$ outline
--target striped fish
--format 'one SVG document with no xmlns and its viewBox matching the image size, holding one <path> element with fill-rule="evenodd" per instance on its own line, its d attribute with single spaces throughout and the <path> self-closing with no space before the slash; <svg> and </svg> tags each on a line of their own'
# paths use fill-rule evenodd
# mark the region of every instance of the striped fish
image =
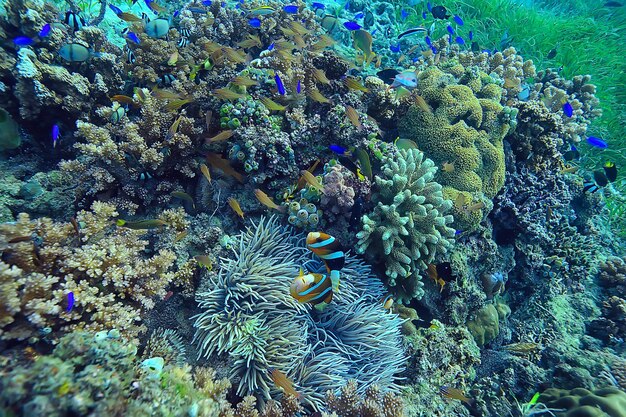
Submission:
<svg viewBox="0 0 626 417">
<path fill-rule="evenodd" d="M 133 51 L 129 48 L 127 48 L 126 51 L 126 62 L 129 64 L 135 64 L 136 60 L 136 57 Z"/>
<path fill-rule="evenodd" d="M 191 35 L 191 33 L 189 29 L 185 28 L 181 28 L 179 31 L 179 32 L 183 38 L 184 37 L 189 38 Z"/>
<path fill-rule="evenodd" d="M 332 280 L 329 275 L 325 274 L 312 273 L 304 274 L 301 268 L 299 275 L 293 282 L 290 287 L 290 295 L 301 303 L 309 303 L 315 306 L 319 309 L 323 308 L 331 302 L 333 295 Z"/>
<path fill-rule="evenodd" d="M 179 47 L 183 48 L 188 46 L 190 42 L 188 37 L 182 36 L 178 42 L 178 47 Z"/>
<path fill-rule="evenodd" d="M 337 292 L 339 284 L 339 272 L 345 264 L 345 255 L 338 240 L 334 237 L 322 232 L 310 232 L 308 235 L 306 240 L 307 248 L 319 257 L 324 262 L 333 282 L 333 290 Z"/>
</svg>

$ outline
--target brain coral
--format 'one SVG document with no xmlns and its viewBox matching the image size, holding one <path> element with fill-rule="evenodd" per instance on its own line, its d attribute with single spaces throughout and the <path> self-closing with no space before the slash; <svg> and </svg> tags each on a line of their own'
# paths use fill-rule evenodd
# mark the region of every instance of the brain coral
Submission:
<svg viewBox="0 0 626 417">
<path fill-rule="evenodd" d="M 268 399 L 275 386 L 268 372 L 270 367 L 280 370 L 294 381 L 295 389 L 303 395 L 302 401 L 317 409 L 321 408 L 326 392 L 330 390 L 337 394 L 347 380 L 354 379 L 358 382 L 358 390 L 361 395 L 375 383 L 384 390 L 397 391 L 393 375 L 403 370 L 405 360 L 400 333 L 401 318 L 382 308 L 380 300 L 384 294 L 384 288 L 367 267 L 351 256 L 346 256 L 346 264 L 341 273 L 341 288 L 325 311 L 312 313 L 310 305 L 300 304 L 289 295 L 289 287 L 302 265 L 313 257 L 303 244 L 304 239 L 279 225 L 277 217 L 254 224 L 240 235 L 234 247 L 234 259 L 222 259 L 222 267 L 216 277 L 212 277 L 196 295 L 202 312 L 195 317 L 196 333 L 194 339 L 199 345 L 199 355 L 207 357 L 216 354 L 228 354 L 230 358 L 230 380 L 239 380 L 237 395 L 253 394 Z"/>
<path fill-rule="evenodd" d="M 563 390 L 551 388 L 542 393 L 538 401 L 544 403 L 550 408 L 559 410 L 554 414 L 558 417 L 598 417 L 602 416 L 617 417 L 626 417 L 626 393 L 614 387 L 607 387 L 592 391 L 582 388 L 578 388 L 570 390 Z"/>
<path fill-rule="evenodd" d="M 489 77 L 474 77 L 464 76 L 463 79 L 472 81 L 466 85 L 458 84 L 453 75 L 445 73 L 440 68 L 430 68 L 419 74 L 417 91 L 429 105 L 432 111 L 428 111 L 417 105 L 412 106 L 399 124 L 400 136 L 415 141 L 420 149 L 440 167 L 445 163 L 453 164 L 454 170 L 439 170 L 435 179 L 444 186 L 453 188 L 459 191 L 480 192 L 492 199 L 504 185 L 505 166 L 504 162 L 503 139 L 509 130 L 509 124 L 505 122 L 504 109 L 500 102 L 502 89 L 495 84 L 485 82 Z"/>
<path fill-rule="evenodd" d="M 371 199 L 377 204 L 372 213 L 362 216 L 363 230 L 357 234 L 358 241 L 356 249 L 358 253 L 366 253 L 371 256 L 381 256 L 385 259 L 386 273 L 389 285 L 395 288 L 397 299 L 409 302 L 411 298 L 421 298 L 423 292 L 419 274 L 420 269 L 425 270 L 434 259 L 436 252 L 445 253 L 451 244 L 455 231 L 447 225 L 453 222 L 452 216 L 445 214 L 452 208 L 452 201 L 444 199 L 441 185 L 433 180 L 437 170 L 432 160 L 425 158 L 423 153 L 416 149 L 400 150 L 396 160 L 387 158 L 382 170 L 382 176 L 375 176 L 375 191 Z"/>
</svg>

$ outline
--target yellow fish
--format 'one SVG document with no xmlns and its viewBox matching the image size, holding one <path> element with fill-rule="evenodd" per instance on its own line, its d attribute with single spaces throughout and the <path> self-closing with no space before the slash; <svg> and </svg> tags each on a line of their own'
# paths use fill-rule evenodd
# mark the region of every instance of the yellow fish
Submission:
<svg viewBox="0 0 626 417">
<path fill-rule="evenodd" d="M 316 189 L 322 193 L 323 194 L 324 193 L 323 189 L 324 187 L 319 181 L 312 173 L 307 170 L 302 170 L 301 173 L 303 179 L 312 187 Z"/>
<path fill-rule="evenodd" d="M 255 189 L 255 195 L 256 197 L 259 201 L 261 203 L 267 207 L 273 209 L 283 212 L 286 210 L 286 207 L 277 205 L 268 195 L 261 190 L 259 189 Z"/>
<path fill-rule="evenodd" d="M 238 202 L 235 198 L 231 197 L 227 200 L 229 205 L 233 210 L 233 211 L 243 219 L 244 218 L 244 214 Z"/>
<path fill-rule="evenodd" d="M 208 182 L 209 183 L 211 183 L 211 177 L 210 172 L 206 164 L 202 163 L 200 166 L 200 169 L 202 173 Z"/>
</svg>

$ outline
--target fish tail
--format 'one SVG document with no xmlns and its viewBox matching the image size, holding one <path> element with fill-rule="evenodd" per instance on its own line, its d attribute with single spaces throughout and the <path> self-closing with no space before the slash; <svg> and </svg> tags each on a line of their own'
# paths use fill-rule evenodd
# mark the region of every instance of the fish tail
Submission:
<svg viewBox="0 0 626 417">
<path fill-rule="evenodd" d="M 119 226 L 124 226 L 126 223 L 126 221 L 122 219 L 118 219 L 116 222 L 116 225 Z"/>
</svg>

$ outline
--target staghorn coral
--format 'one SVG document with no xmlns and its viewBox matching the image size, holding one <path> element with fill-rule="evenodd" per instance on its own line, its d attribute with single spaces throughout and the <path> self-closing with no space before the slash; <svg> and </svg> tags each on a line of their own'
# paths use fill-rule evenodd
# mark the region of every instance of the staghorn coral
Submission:
<svg viewBox="0 0 626 417">
<path fill-rule="evenodd" d="M 432 262 L 437 254 L 445 253 L 451 245 L 455 231 L 447 225 L 453 222 L 452 216 L 446 214 L 452 206 L 451 201 L 443 198 L 441 185 L 433 180 L 437 169 L 432 161 L 417 149 L 400 150 L 397 160 L 386 159 L 381 176 L 376 176 L 372 201 L 376 203 L 374 210 L 362 218 L 363 230 L 357 234 L 358 242 L 356 249 L 358 253 L 366 253 L 370 256 L 383 256 L 385 260 L 387 282 L 394 290 L 397 299 L 407 302 L 414 298 L 421 298 L 423 291 L 419 273 Z"/>
<path fill-rule="evenodd" d="M 19 415 L 42 416 L 91 415 L 160 416 L 172 416 L 195 415 L 200 417 L 233 416 L 233 411 L 225 398 L 230 385 L 227 380 L 216 380 L 214 370 L 205 368 L 197 368 L 192 372 L 188 365 L 181 367 L 166 363 L 161 370 L 149 371 L 136 356 L 136 346 L 122 339 L 118 330 L 97 333 L 73 332 L 64 336 L 51 354 L 39 356 L 31 363 L 21 364 L 11 363 L 0 372 L 0 412 Z"/>
<path fill-rule="evenodd" d="M 265 399 L 270 399 L 273 384 L 267 371 L 270 366 L 279 369 L 294 381 L 296 390 L 303 395 L 303 401 L 317 410 L 322 406 L 326 390 L 336 391 L 349 379 L 357 379 L 361 394 L 375 382 L 383 389 L 395 391 L 394 374 L 402 370 L 404 360 L 399 331 L 401 320 L 380 307 L 379 302 L 384 290 L 367 268 L 350 256 L 346 256 L 346 265 L 341 272 L 341 290 L 325 310 L 312 315 L 310 306 L 300 304 L 289 295 L 288 287 L 302 265 L 311 259 L 311 254 L 302 245 L 302 239 L 279 226 L 276 218 L 261 220 L 239 236 L 234 247 L 235 259 L 224 259 L 218 275 L 210 278 L 198 291 L 197 298 L 202 313 L 195 317 L 196 333 L 194 337 L 201 358 L 228 353 L 230 358 L 230 378 L 238 382 L 237 394 L 241 395 L 252 394 Z"/>
<path fill-rule="evenodd" d="M 142 313 L 154 307 L 153 297 L 164 297 L 166 285 L 177 277 L 171 268 L 175 258 L 173 252 L 163 249 L 151 256 L 142 256 L 148 242 L 139 238 L 145 232 L 113 227 L 111 222 L 118 214 L 114 205 L 95 201 L 91 211 L 80 211 L 75 218 L 81 226 L 78 235 L 70 223 L 56 223 L 46 218 L 31 220 L 26 213 L 19 214 L 16 224 L 5 224 L 0 227 L 3 260 L 0 265 L 3 308 L 1 322 L 3 339 L 19 339 L 46 337 L 52 331 L 54 336 L 72 329 L 84 329 L 95 330 L 117 328 L 131 339 L 144 327 L 138 322 Z M 74 292 L 75 302 L 72 311 L 66 311 L 68 292 Z"/>
</svg>

